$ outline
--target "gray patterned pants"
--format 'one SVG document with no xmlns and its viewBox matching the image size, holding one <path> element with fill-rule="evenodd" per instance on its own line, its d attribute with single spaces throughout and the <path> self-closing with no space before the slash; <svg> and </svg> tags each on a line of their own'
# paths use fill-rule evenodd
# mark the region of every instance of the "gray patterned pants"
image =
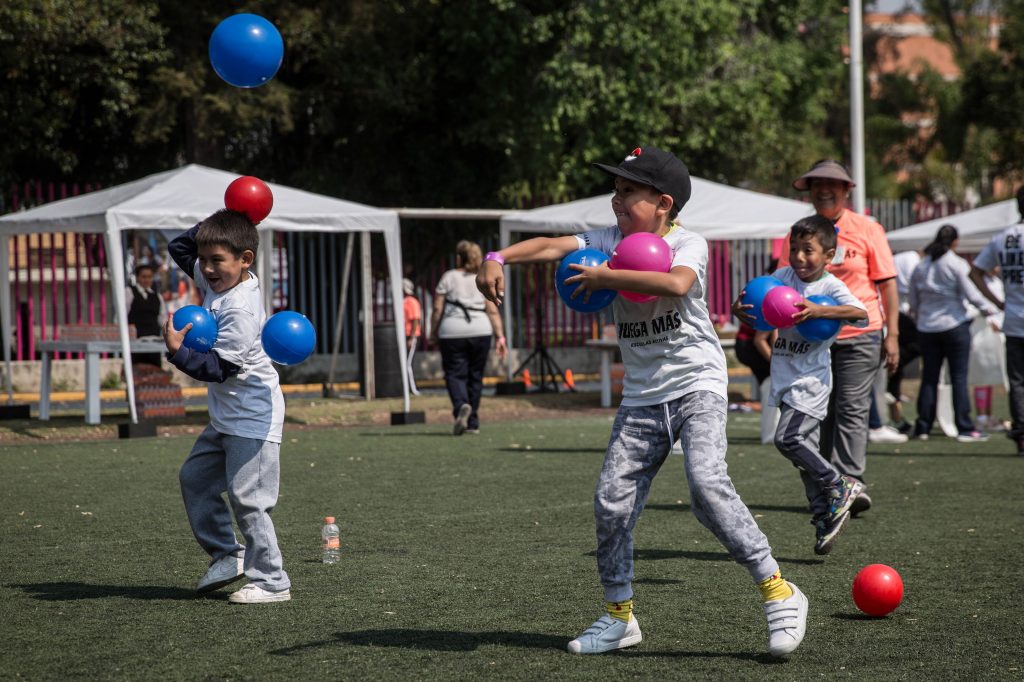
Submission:
<svg viewBox="0 0 1024 682">
<path fill-rule="evenodd" d="M 597 552 L 598 569 L 607 602 L 631 599 L 634 573 L 633 550 L 633 530 L 646 502 L 653 479 L 664 462 L 674 442 L 679 438 L 683 449 L 692 509 L 699 522 L 712 532 L 734 560 L 746 567 L 756 583 L 766 579 L 778 570 L 767 539 L 738 495 L 728 474 L 725 459 L 727 444 L 726 432 L 727 404 L 723 397 L 707 391 L 698 391 L 660 405 L 637 407 L 619 407 L 595 494 L 595 513 L 598 545 Z"/>
</svg>

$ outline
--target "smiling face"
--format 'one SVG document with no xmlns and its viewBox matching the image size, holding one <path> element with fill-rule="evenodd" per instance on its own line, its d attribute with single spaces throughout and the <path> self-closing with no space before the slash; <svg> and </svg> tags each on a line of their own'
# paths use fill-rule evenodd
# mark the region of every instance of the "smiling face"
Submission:
<svg viewBox="0 0 1024 682">
<path fill-rule="evenodd" d="M 817 235 L 813 234 L 805 234 L 797 237 L 791 237 L 790 244 L 790 264 L 794 271 L 801 280 L 807 282 L 815 281 L 821 277 L 826 265 L 835 256 L 835 249 L 824 249 Z"/>
<path fill-rule="evenodd" d="M 243 251 L 241 255 L 237 256 L 229 249 L 221 245 L 203 245 L 198 250 L 198 265 L 203 276 L 214 293 L 224 293 L 250 277 L 248 272 L 254 260 L 254 253 L 249 250 Z"/>
<path fill-rule="evenodd" d="M 810 199 L 817 213 L 822 216 L 833 220 L 837 218 L 844 208 L 846 204 L 850 188 L 846 181 L 822 178 L 809 178 L 808 184 Z"/>
<path fill-rule="evenodd" d="M 672 204 L 671 196 L 659 192 L 651 186 L 632 181 L 622 177 L 615 177 L 615 191 L 612 198 L 612 206 L 621 232 L 626 236 L 639 232 L 658 232 L 667 222 L 667 216 Z"/>
</svg>

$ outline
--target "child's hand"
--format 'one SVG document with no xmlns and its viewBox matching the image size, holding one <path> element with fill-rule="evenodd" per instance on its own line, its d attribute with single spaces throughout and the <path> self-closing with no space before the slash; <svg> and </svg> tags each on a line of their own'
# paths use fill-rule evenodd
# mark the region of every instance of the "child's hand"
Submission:
<svg viewBox="0 0 1024 682">
<path fill-rule="evenodd" d="M 164 326 L 163 333 L 164 340 L 169 352 L 173 354 L 179 350 L 183 343 L 184 338 L 187 333 L 192 327 L 192 323 L 188 323 L 180 330 L 175 330 L 173 326 L 173 315 L 169 315 Z"/>
<path fill-rule="evenodd" d="M 564 284 L 579 284 L 570 297 L 574 299 L 582 295 L 584 303 L 589 302 L 590 294 L 595 291 L 611 288 L 605 282 L 605 274 L 610 271 L 607 262 L 594 266 L 586 266 L 573 263 L 568 265 L 569 268 L 579 273 L 565 279 Z"/>
<path fill-rule="evenodd" d="M 832 306 L 823 306 L 804 299 L 793 304 L 802 309 L 799 313 L 794 314 L 793 318 L 798 324 L 810 319 L 821 317 L 823 311 Z"/>
<path fill-rule="evenodd" d="M 740 294 L 732 305 L 732 312 L 734 316 L 742 322 L 750 326 L 752 326 L 756 320 L 756 318 L 748 312 L 755 307 L 751 304 L 742 304 L 742 299 L 745 294 L 745 290 L 740 292 Z"/>
</svg>

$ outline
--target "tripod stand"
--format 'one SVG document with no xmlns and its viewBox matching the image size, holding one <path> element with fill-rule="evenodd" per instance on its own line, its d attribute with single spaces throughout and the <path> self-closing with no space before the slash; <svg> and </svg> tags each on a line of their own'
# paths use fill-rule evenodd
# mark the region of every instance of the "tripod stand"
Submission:
<svg viewBox="0 0 1024 682">
<path fill-rule="evenodd" d="M 513 376 L 520 374 L 532 361 L 537 360 L 539 375 L 539 392 L 545 392 L 552 390 L 556 393 L 560 391 L 558 377 L 561 377 L 562 383 L 567 386 L 569 391 L 575 392 L 575 388 L 567 383 L 565 375 L 557 364 L 547 351 L 544 341 L 543 326 L 543 310 L 541 293 L 539 290 L 536 297 L 535 312 L 536 325 L 535 336 L 535 344 L 533 350 L 514 372 Z M 550 376 L 550 389 L 549 385 L 548 376 Z"/>
</svg>

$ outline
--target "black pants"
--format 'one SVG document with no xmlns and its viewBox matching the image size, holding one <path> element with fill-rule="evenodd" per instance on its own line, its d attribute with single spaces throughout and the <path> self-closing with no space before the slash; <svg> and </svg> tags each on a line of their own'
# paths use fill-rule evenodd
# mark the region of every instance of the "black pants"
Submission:
<svg viewBox="0 0 1024 682">
<path fill-rule="evenodd" d="M 920 357 L 920 351 L 916 324 L 910 316 L 902 312 L 899 315 L 899 349 L 900 359 L 896 371 L 889 377 L 886 390 L 898 400 L 901 394 L 901 385 L 905 367 Z"/>
<path fill-rule="evenodd" d="M 734 350 L 738 361 L 749 368 L 756 378 L 759 385 L 770 376 L 770 360 L 766 359 L 757 349 L 752 340 L 736 340 Z"/>
<path fill-rule="evenodd" d="M 484 371 L 490 348 L 492 337 L 488 336 L 448 339 L 440 339 L 439 343 L 446 385 L 453 408 L 453 417 L 457 416 L 460 407 L 467 403 L 473 408 L 466 428 L 473 429 L 479 428 L 478 410 L 482 391 Z"/>
<path fill-rule="evenodd" d="M 1009 382 L 1009 396 L 1012 424 L 1011 432 L 1007 434 L 1014 438 L 1024 437 L 1024 338 L 1007 336 L 1005 340 L 1007 373 Z"/>
<path fill-rule="evenodd" d="M 918 414 L 914 434 L 928 434 L 936 418 L 937 389 L 943 361 L 948 362 L 956 426 L 960 435 L 974 431 L 967 380 L 971 342 L 970 325 L 969 321 L 950 330 L 936 333 L 919 332 L 918 336 L 922 359 L 922 377 L 918 403 Z"/>
</svg>

